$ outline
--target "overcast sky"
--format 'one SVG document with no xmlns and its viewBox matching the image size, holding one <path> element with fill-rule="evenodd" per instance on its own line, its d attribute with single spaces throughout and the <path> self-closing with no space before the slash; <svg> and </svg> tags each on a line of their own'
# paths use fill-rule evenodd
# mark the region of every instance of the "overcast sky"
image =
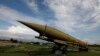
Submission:
<svg viewBox="0 0 100 56">
<path fill-rule="evenodd" d="M 100 0 L 0 0 L 0 38 L 12 38 L 28 41 L 39 41 L 33 37 L 40 35 L 36 32 L 23 25 L 16 21 L 17 20 L 23 20 L 28 21 L 39 24 L 46 25 L 46 24 L 52 27 L 59 29 L 59 30 L 69 34 L 75 37 L 87 42 L 92 43 L 100 44 Z"/>
</svg>

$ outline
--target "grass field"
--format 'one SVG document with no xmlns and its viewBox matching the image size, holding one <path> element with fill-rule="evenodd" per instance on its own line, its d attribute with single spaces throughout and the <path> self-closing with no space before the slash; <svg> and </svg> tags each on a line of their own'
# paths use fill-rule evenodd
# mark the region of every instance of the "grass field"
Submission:
<svg viewBox="0 0 100 56">
<path fill-rule="evenodd" d="M 18 44 L 20 45 L 16 44 L 18 45 L 9 45 L 3 46 L 5 45 L 1 46 L 0 47 L 0 56 L 55 56 L 51 50 L 51 48 L 46 45 L 39 45 L 33 44 L 35 45 L 29 44 Z M 67 51 L 69 52 L 65 55 L 70 56 L 100 56 L 100 47 L 91 47 L 89 52 L 81 52 L 75 51 L 77 52 L 73 51 Z"/>
</svg>

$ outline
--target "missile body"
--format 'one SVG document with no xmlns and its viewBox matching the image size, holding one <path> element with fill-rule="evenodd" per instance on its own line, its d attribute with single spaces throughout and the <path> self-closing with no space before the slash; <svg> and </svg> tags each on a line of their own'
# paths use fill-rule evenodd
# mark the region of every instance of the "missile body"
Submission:
<svg viewBox="0 0 100 56">
<path fill-rule="evenodd" d="M 41 34 L 45 34 L 46 37 L 53 39 L 63 40 L 64 41 L 73 43 L 77 43 L 82 46 L 86 46 L 86 43 L 83 42 L 78 39 L 75 38 L 68 34 L 66 34 L 56 29 L 49 26 L 46 26 L 46 27 L 43 25 L 36 24 L 28 22 L 21 21 L 17 21 L 23 24 L 36 31 Z M 45 28 L 46 28 L 46 29 L 45 30 Z"/>
</svg>

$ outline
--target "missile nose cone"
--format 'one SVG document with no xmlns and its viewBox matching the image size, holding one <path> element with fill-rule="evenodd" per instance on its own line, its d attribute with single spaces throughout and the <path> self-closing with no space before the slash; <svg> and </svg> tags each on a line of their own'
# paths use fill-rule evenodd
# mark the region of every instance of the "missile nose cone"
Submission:
<svg viewBox="0 0 100 56">
<path fill-rule="evenodd" d="M 19 22 L 32 29 L 33 29 L 38 32 L 43 33 L 45 29 L 45 26 L 33 23 L 22 21 L 16 20 Z"/>
<path fill-rule="evenodd" d="M 24 24 L 26 23 L 23 21 L 22 21 L 17 20 L 17 22 Z"/>
<path fill-rule="evenodd" d="M 34 29 L 35 25 L 33 23 L 30 23 L 31 22 L 19 21 L 19 20 L 17 20 L 18 22 L 26 26 L 28 26 L 28 27 L 33 27 Z M 34 27 L 33 26 L 34 26 Z"/>
<path fill-rule="evenodd" d="M 35 26 L 33 25 L 35 24 L 24 21 L 17 20 L 18 22 L 29 27 L 31 26 Z"/>
<path fill-rule="evenodd" d="M 21 24 L 22 21 L 17 20 L 17 22 L 20 22 Z"/>
</svg>

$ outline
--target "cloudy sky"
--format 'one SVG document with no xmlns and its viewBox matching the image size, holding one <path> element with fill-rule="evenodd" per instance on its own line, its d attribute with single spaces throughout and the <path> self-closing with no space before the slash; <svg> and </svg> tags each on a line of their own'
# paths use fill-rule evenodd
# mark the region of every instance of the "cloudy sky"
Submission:
<svg viewBox="0 0 100 56">
<path fill-rule="evenodd" d="M 0 0 L 0 38 L 7 38 L 5 39 L 13 38 L 21 40 L 30 41 L 39 41 L 33 37 L 40 35 L 36 32 L 23 25 L 16 21 L 17 20 L 23 20 L 28 21 L 39 24 L 45 25 L 47 24 L 49 26 L 59 29 L 59 30 L 69 34 L 73 36 L 89 43 L 93 43 L 100 44 L 100 0 Z"/>
</svg>

